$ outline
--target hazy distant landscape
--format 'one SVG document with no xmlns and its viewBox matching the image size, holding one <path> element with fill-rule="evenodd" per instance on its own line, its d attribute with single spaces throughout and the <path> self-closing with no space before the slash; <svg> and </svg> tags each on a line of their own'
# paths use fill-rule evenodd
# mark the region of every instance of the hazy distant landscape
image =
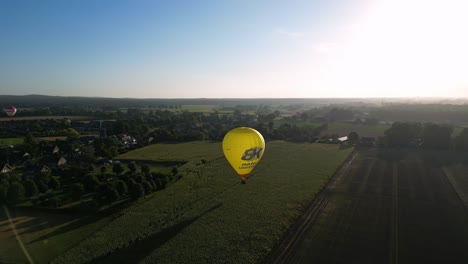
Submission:
<svg viewBox="0 0 468 264">
<path fill-rule="evenodd" d="M 468 105 L 461 100 L 453 101 L 430 100 L 415 102 L 411 99 L 125 99 L 35 96 L 0 96 L 0 102 L 18 107 L 15 117 L 0 119 L 0 157 L 4 172 L 0 174 L 0 200 L 5 206 L 0 217 L 1 242 L 10 245 L 0 250 L 0 260 L 4 262 L 24 262 L 27 257 L 17 244 L 8 213 L 30 256 L 35 262 L 72 263 L 132 263 L 136 260 L 148 263 L 201 263 L 213 260 L 234 263 L 288 262 L 307 263 L 312 259 L 323 262 L 351 259 L 372 263 L 389 260 L 409 263 L 420 260 L 404 249 L 410 247 L 422 253 L 427 249 L 456 259 L 465 258 L 461 248 L 468 237 L 462 224 L 457 229 L 453 222 L 462 223 L 467 216 L 464 210 L 468 188 L 463 176 L 468 146 Z M 241 126 L 256 128 L 266 140 L 267 152 L 246 186 L 242 186 L 222 154 L 221 141 L 228 130 Z M 447 222 L 456 236 L 446 237 L 436 225 L 437 221 Z M 437 237 L 441 243 L 417 247 L 421 236 Z M 350 244 L 373 253 L 361 258 L 350 250 Z M 424 229 L 417 233 L 409 230 L 414 221 L 423 223 Z M 424 219 L 446 214 L 457 216 L 428 221 Z M 428 210 L 416 215 L 409 213 L 422 206 Z"/>
</svg>

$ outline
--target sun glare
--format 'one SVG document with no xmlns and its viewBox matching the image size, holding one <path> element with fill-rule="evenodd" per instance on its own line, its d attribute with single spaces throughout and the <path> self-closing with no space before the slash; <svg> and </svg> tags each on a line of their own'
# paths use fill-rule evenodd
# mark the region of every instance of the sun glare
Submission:
<svg viewBox="0 0 468 264">
<path fill-rule="evenodd" d="M 468 77 L 466 73 L 468 69 L 468 37 L 466 33 L 468 2 L 451 0 L 447 1 L 416 1 L 390 0 L 380 2 L 368 10 L 367 14 L 363 14 L 354 26 L 349 29 L 342 47 L 331 57 L 332 67 L 327 71 L 329 84 L 323 83 L 336 90 L 347 86 L 351 92 L 343 95 L 350 96 L 443 96 L 450 94 L 461 96 L 468 96 L 462 92 L 462 87 L 468 83 Z M 353 95 L 353 87 L 357 93 Z"/>
</svg>

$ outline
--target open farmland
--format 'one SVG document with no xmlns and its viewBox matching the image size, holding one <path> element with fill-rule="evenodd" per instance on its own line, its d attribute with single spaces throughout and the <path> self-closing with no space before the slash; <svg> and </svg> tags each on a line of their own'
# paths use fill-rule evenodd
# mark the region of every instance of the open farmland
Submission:
<svg viewBox="0 0 468 264">
<path fill-rule="evenodd" d="M 221 146 L 220 142 L 205 142 L 195 141 L 193 142 L 174 144 L 155 144 L 139 149 L 118 156 L 114 159 L 133 160 L 138 160 L 160 162 L 177 162 L 200 161 L 201 159 L 210 160 L 223 157 Z"/>
<path fill-rule="evenodd" d="M 12 118 L 11 118 L 6 117 L 0 118 L 0 122 L 9 121 L 13 121 L 18 120 L 16 121 L 29 120 L 37 120 L 56 119 L 62 119 L 81 120 L 85 120 L 92 119 L 91 117 L 83 116 L 28 116 L 20 117 L 16 116 Z"/>
<path fill-rule="evenodd" d="M 363 263 L 464 263 L 468 258 L 468 219 L 466 198 L 468 194 L 468 167 L 462 153 L 448 153 L 431 151 L 375 149 L 371 150 L 360 150 L 353 161 L 342 169 L 335 180 L 322 195 L 326 201 L 319 214 L 315 215 L 310 228 L 306 230 L 299 239 L 301 243 L 287 256 L 273 259 L 275 263 Z"/>
<path fill-rule="evenodd" d="M 128 153 L 118 158 L 166 161 L 172 159 L 190 161 L 178 169 L 184 177 L 165 190 L 157 192 L 151 198 L 128 209 L 118 218 L 55 260 L 54 263 L 83 263 L 93 261 L 101 263 L 135 263 L 140 261 L 150 263 L 204 263 L 213 262 L 236 263 L 256 263 L 263 260 L 302 211 L 313 199 L 321 187 L 349 155 L 353 149 L 340 150 L 338 145 L 306 144 L 296 144 L 279 141 L 267 143 L 265 155 L 245 185 L 240 185 L 240 180 L 222 156 L 221 143 L 196 142 L 177 144 L 158 144 Z M 206 163 L 199 162 L 206 158 Z"/>
</svg>

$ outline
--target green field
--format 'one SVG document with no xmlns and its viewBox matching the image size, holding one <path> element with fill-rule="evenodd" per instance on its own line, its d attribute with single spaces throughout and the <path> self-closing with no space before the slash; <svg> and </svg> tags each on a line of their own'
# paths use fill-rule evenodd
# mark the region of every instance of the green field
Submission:
<svg viewBox="0 0 468 264">
<path fill-rule="evenodd" d="M 101 263 L 134 263 L 138 262 L 161 263 L 256 263 L 263 260 L 277 243 L 288 228 L 301 213 L 304 207 L 309 204 L 321 187 L 353 149 L 340 150 L 337 145 L 308 144 L 296 144 L 279 141 L 267 143 L 265 155 L 245 185 L 240 185 L 240 180 L 222 156 L 221 143 L 196 142 L 177 144 L 157 144 L 122 155 L 118 158 L 164 161 L 175 160 L 189 162 L 179 168 L 183 178 L 165 190 L 157 192 L 151 198 L 125 210 L 121 216 L 55 260 L 54 263 L 83 263 L 93 261 Z M 200 163 L 201 159 L 207 159 L 206 164 Z"/>
<path fill-rule="evenodd" d="M 468 182 L 467 178 L 468 164 L 465 153 L 403 149 L 362 149 L 357 152 L 357 156 L 352 163 L 337 174 L 336 184 L 331 185 L 327 192 L 327 201 L 326 206 L 303 237 L 304 239 L 289 262 L 290 263 L 326 263 L 463 263 L 468 257 L 468 228 L 466 224 L 468 220 Z"/>
<path fill-rule="evenodd" d="M 0 138 L 0 145 L 17 145 L 22 144 L 24 140 L 22 139 L 24 138 Z"/>
</svg>

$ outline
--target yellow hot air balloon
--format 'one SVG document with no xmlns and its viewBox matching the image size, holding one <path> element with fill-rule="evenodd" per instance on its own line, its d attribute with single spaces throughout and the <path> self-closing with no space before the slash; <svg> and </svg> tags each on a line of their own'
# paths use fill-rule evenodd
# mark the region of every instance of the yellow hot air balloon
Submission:
<svg viewBox="0 0 468 264">
<path fill-rule="evenodd" d="M 231 130 L 224 137 L 222 145 L 223 151 L 226 158 L 230 164 L 240 177 L 243 183 L 259 161 L 263 155 L 265 148 L 265 142 L 262 135 L 254 129 L 246 127 L 240 127 Z"/>
</svg>

